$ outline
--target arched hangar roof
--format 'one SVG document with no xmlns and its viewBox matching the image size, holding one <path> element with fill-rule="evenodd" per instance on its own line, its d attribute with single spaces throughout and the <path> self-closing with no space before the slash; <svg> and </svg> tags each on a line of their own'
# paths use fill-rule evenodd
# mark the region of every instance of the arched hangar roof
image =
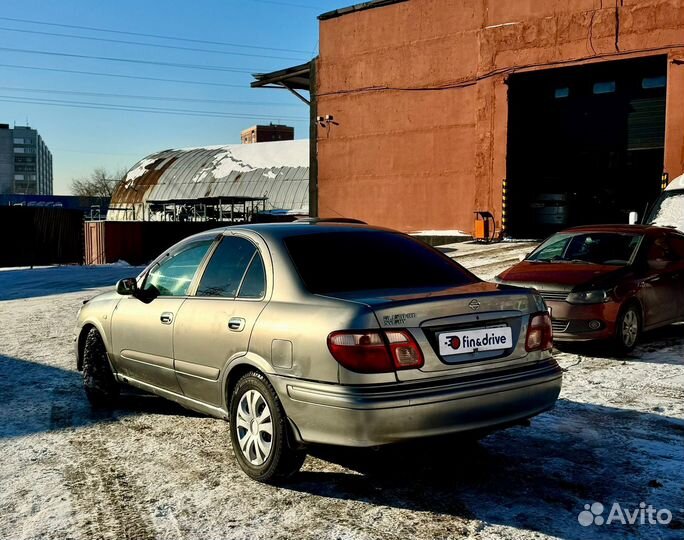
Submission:
<svg viewBox="0 0 684 540">
<path fill-rule="evenodd" d="M 305 140 L 285 141 L 166 150 L 152 154 L 139 161 L 118 184 L 112 196 L 111 209 L 150 203 L 221 201 L 225 203 L 253 200 L 266 200 L 266 210 L 276 209 L 299 210 L 308 214 L 309 158 L 309 141 Z"/>
</svg>

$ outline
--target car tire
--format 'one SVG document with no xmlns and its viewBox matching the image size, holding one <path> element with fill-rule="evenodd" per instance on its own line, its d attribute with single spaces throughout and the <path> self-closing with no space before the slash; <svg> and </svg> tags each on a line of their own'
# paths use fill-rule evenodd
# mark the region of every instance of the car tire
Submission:
<svg viewBox="0 0 684 540">
<path fill-rule="evenodd" d="M 83 350 L 83 361 L 82 365 L 83 385 L 87 398 L 94 408 L 105 408 L 113 406 L 119 397 L 120 386 L 116 381 L 108 360 L 105 346 L 97 329 L 93 328 L 87 334 Z"/>
<path fill-rule="evenodd" d="M 615 336 L 614 340 L 615 344 L 615 348 L 618 354 L 623 355 L 632 351 L 638 342 L 641 334 L 642 322 L 640 311 L 636 304 L 630 303 L 622 309 L 616 321 Z"/>
<path fill-rule="evenodd" d="M 261 373 L 254 371 L 246 374 L 239 379 L 232 393 L 230 403 L 230 434 L 234 454 L 242 470 L 252 479 L 266 483 L 277 483 L 290 477 L 298 471 L 306 458 L 306 452 L 294 446 L 289 433 L 289 425 L 281 404 L 272 386 Z"/>
</svg>

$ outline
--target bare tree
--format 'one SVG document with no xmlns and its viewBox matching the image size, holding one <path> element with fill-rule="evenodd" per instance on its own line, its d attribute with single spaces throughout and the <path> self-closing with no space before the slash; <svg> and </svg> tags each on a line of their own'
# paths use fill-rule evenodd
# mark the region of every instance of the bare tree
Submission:
<svg viewBox="0 0 684 540">
<path fill-rule="evenodd" d="M 71 190 L 74 195 L 96 197 L 111 197 L 112 194 L 117 184 L 126 174 L 126 170 L 119 170 L 112 173 L 101 167 L 97 167 L 87 178 L 77 179 L 73 179 L 71 185 Z"/>
</svg>

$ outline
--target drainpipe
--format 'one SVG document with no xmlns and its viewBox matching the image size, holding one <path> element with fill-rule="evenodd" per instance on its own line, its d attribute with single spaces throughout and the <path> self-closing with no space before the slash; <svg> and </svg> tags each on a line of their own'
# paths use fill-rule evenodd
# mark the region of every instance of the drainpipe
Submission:
<svg viewBox="0 0 684 540">
<path fill-rule="evenodd" d="M 311 61 L 310 76 L 310 155 L 309 178 L 309 216 L 314 217 L 319 217 L 318 206 L 318 165 L 317 142 L 318 125 L 317 120 L 317 57 Z"/>
</svg>

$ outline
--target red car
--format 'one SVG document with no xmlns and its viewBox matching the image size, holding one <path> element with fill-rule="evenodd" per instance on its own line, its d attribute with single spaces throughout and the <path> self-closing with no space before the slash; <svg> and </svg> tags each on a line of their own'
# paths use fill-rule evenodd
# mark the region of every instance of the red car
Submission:
<svg viewBox="0 0 684 540">
<path fill-rule="evenodd" d="M 551 310 L 555 341 L 613 340 L 619 352 L 625 353 L 633 349 L 643 331 L 684 320 L 684 234 L 672 228 L 641 225 L 602 225 L 578 227 L 559 232 L 546 240 L 522 261 L 498 276 L 497 282 L 537 288 Z"/>
</svg>

